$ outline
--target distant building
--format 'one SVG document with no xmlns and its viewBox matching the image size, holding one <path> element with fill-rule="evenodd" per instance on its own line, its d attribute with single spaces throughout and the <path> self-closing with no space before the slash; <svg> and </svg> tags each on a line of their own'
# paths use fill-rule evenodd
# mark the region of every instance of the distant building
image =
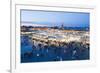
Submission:
<svg viewBox="0 0 100 73">
<path fill-rule="evenodd" d="M 64 29 L 64 25 L 62 23 L 61 27 L 62 31 Z"/>
</svg>

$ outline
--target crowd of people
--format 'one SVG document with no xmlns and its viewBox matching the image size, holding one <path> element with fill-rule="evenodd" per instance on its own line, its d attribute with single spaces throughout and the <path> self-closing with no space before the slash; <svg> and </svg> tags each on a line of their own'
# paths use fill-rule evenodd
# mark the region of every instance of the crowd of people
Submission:
<svg viewBox="0 0 100 73">
<path fill-rule="evenodd" d="M 51 61 L 60 61 L 75 60 L 88 60 L 89 58 L 90 52 L 89 54 L 90 47 L 89 49 L 89 44 L 80 42 L 73 41 L 68 43 L 62 42 L 56 42 L 52 41 L 44 42 L 39 40 L 35 40 L 35 39 L 31 41 L 28 39 L 26 41 L 25 37 L 22 43 L 21 41 L 21 46 L 25 45 L 23 46 L 25 47 L 30 46 L 30 50 L 26 51 L 23 53 L 21 53 L 21 61 L 24 62 L 36 62 Z M 26 48 L 22 48 L 20 49 L 24 49 Z"/>
</svg>

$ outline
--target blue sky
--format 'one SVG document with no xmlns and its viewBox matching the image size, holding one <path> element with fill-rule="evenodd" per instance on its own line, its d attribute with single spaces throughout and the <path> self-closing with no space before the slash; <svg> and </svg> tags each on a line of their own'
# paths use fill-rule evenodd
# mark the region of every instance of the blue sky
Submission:
<svg viewBox="0 0 100 73">
<path fill-rule="evenodd" d="M 41 11 L 27 10 L 21 10 L 21 25 L 23 25 L 30 26 L 28 25 L 37 26 L 35 25 L 40 26 L 61 26 L 62 24 L 67 27 L 89 27 L 89 17 L 90 17 L 89 13 L 75 12 L 56 12 L 50 11 L 52 12 L 48 11 Z"/>
</svg>

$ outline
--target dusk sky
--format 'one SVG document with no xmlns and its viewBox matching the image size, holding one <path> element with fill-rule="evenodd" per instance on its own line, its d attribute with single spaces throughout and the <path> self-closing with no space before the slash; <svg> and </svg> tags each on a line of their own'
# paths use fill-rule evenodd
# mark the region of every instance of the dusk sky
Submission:
<svg viewBox="0 0 100 73">
<path fill-rule="evenodd" d="M 53 12 L 49 11 L 41 11 L 27 10 L 21 10 L 21 25 L 31 26 L 29 25 L 36 26 L 61 26 L 62 24 L 67 27 L 89 27 L 89 19 L 90 21 L 89 17 L 90 17 L 89 13 L 85 13 L 73 12 L 55 12 L 51 11 Z"/>
</svg>

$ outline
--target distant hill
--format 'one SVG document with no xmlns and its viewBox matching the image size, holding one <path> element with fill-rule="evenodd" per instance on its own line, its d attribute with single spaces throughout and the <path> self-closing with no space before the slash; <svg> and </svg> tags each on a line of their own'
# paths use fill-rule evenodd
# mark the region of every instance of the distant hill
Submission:
<svg viewBox="0 0 100 73">
<path fill-rule="evenodd" d="M 21 29 L 27 29 L 28 30 L 30 28 L 44 28 L 42 29 L 47 28 L 58 29 L 62 30 L 62 28 L 57 26 L 52 27 L 44 26 L 21 26 Z M 72 30 L 85 31 L 89 31 L 91 29 L 88 27 L 63 27 L 63 30 Z"/>
</svg>

